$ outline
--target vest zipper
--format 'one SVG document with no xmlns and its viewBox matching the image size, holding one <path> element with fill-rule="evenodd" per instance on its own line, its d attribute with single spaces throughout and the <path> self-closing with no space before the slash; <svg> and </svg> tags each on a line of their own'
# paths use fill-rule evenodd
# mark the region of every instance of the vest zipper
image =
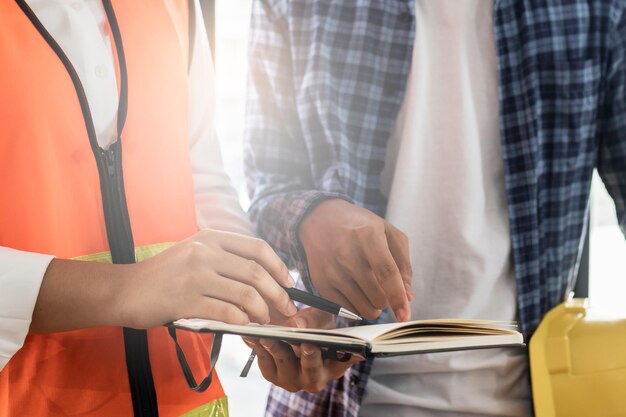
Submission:
<svg viewBox="0 0 626 417">
<path fill-rule="evenodd" d="M 123 179 L 123 174 L 121 160 L 121 148 L 119 140 L 114 143 L 106 150 L 98 147 L 98 157 L 101 161 L 101 184 L 103 208 L 105 219 L 113 219 L 107 225 L 107 231 L 113 262 L 121 264 L 135 263 L 134 248 L 134 242 L 130 225 L 130 221 L 127 210 L 126 203 Z"/>
<path fill-rule="evenodd" d="M 124 186 L 122 163 L 122 149 L 120 138 L 106 150 L 98 147 L 98 152 L 95 153 L 100 173 L 102 201 L 109 245 L 113 262 L 117 264 L 129 264 L 135 262 L 134 243 L 127 207 Z M 158 408 L 148 351 L 147 331 L 123 328 L 127 368 L 133 403 L 134 415 L 138 417 L 158 417 Z"/>
</svg>

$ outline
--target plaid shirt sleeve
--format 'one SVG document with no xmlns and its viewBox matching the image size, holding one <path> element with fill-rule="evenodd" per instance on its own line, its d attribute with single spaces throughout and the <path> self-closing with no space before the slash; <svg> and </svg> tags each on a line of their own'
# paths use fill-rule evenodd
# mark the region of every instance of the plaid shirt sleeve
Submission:
<svg viewBox="0 0 626 417">
<path fill-rule="evenodd" d="M 307 146 L 299 121 L 292 72 L 292 59 L 290 46 L 285 35 L 287 21 L 277 16 L 284 16 L 285 2 L 269 0 L 254 1 L 251 23 L 249 46 L 249 72 L 244 146 L 246 175 L 251 202 L 250 215 L 260 235 L 270 243 L 289 266 L 298 268 L 309 290 L 313 290 L 309 278 L 304 252 L 298 238 L 298 231 L 301 223 L 308 213 L 324 200 L 332 198 L 350 199 L 336 187 L 331 184 L 316 184 L 312 175 Z"/>
<path fill-rule="evenodd" d="M 615 4 L 610 16 L 614 25 L 611 40 L 614 44 L 609 49 L 610 59 L 608 60 L 606 81 L 607 85 L 604 112 L 605 116 L 601 131 L 597 170 L 615 203 L 619 224 L 623 233 L 626 234 L 626 6 L 619 6 Z"/>
</svg>

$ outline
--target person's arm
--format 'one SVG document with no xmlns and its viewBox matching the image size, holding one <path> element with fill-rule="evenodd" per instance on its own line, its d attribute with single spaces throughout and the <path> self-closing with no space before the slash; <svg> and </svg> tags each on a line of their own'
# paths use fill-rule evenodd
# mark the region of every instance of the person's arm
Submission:
<svg viewBox="0 0 626 417">
<path fill-rule="evenodd" d="M 5 365 L 23 344 L 27 333 L 57 332 L 102 326 L 120 326 L 145 329 L 160 326 L 177 318 L 196 317 L 241 324 L 250 322 L 267 323 L 272 319 L 285 321 L 296 313 L 296 308 L 280 286 L 294 286 L 285 266 L 265 241 L 228 232 L 202 231 L 147 261 L 129 265 L 118 265 L 60 259 L 54 259 L 50 256 L 0 248 L 0 368 Z"/>
<path fill-rule="evenodd" d="M 292 64 L 293 55 L 305 60 L 306 50 L 294 50 L 289 34 L 287 2 L 271 0 L 256 0 L 253 6 L 249 50 L 249 75 L 247 109 L 245 131 L 246 172 L 251 198 L 250 215 L 260 235 L 274 247 L 289 266 L 297 266 L 309 290 L 317 290 L 324 296 L 370 319 L 377 317 L 383 307 L 391 306 L 399 320 L 410 319 L 411 280 L 412 276 L 406 236 L 376 214 L 352 204 L 340 181 L 334 178 L 330 170 L 317 176 L 328 179 L 316 180 L 312 174 L 312 169 L 334 169 L 330 167 L 311 167 L 308 148 L 328 146 L 324 143 L 307 143 L 299 120 L 318 116 L 312 106 L 304 106 L 298 103 Z M 314 114 L 300 114 L 307 110 Z"/>
<path fill-rule="evenodd" d="M 296 266 L 302 273 L 307 265 L 300 249 L 297 235 L 300 224 L 306 215 L 320 202 L 330 198 L 350 199 L 340 189 L 322 190 L 314 184 L 306 145 L 301 131 L 292 75 L 291 54 L 287 37 L 286 21 L 279 16 L 284 13 L 284 2 L 264 1 L 254 1 L 252 14 L 248 48 L 249 68 L 244 136 L 245 168 L 251 202 L 249 213 L 261 236 L 268 240 L 290 267 Z M 308 279 L 305 273 L 302 278 Z"/>
<path fill-rule="evenodd" d="M 52 260 L 44 276 L 34 309 L 30 331 L 34 333 L 56 332 L 102 326 L 119 326 L 143 329 L 157 327 L 176 319 L 194 317 L 224 321 L 229 323 L 244 324 L 249 322 L 268 323 L 271 316 L 280 316 L 284 320 L 294 315 L 297 310 L 281 286 L 294 286 L 293 282 L 284 264 L 264 241 L 234 233 L 207 230 L 200 232 L 153 257 L 135 264 L 119 265 L 59 259 Z"/>
<path fill-rule="evenodd" d="M 614 200 L 619 224 L 622 231 L 626 236 L 626 7 L 622 7 L 621 16 L 615 23 L 611 36 L 612 45 L 609 49 L 609 57 L 605 82 L 605 88 L 606 94 L 602 120 L 600 127 L 600 137 L 597 169 L 609 193 Z"/>
</svg>

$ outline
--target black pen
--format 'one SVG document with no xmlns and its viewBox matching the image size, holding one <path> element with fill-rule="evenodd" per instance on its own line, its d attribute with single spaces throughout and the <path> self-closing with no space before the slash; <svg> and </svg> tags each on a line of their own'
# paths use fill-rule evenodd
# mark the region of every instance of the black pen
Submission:
<svg viewBox="0 0 626 417">
<path fill-rule="evenodd" d="M 283 287 L 288 294 L 291 300 L 310 306 L 337 316 L 354 320 L 363 320 L 360 316 L 326 299 L 292 287 L 291 288 Z M 253 363 L 256 357 L 256 352 L 252 350 L 247 361 L 239 377 L 247 377 Z"/>
<path fill-rule="evenodd" d="M 296 301 L 308 306 L 345 318 L 353 320 L 362 320 L 362 317 L 326 299 L 295 288 L 295 287 L 291 288 L 284 288 L 291 300 Z"/>
</svg>

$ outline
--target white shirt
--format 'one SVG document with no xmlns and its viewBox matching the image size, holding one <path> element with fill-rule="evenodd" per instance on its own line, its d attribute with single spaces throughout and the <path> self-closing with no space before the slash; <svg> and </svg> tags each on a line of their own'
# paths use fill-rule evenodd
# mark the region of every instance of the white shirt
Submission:
<svg viewBox="0 0 626 417">
<path fill-rule="evenodd" d="M 493 0 L 416 0 L 416 37 L 406 95 L 388 149 L 387 161 L 383 175 L 383 192 L 389 196 L 387 219 L 408 235 L 413 269 L 413 290 L 415 297 L 411 304 L 412 319 L 444 318 L 479 318 L 510 321 L 516 318 L 516 295 L 500 143 L 496 53 L 493 32 Z M 359 415 L 363 417 L 390 415 L 397 416 L 531 416 L 530 399 L 525 355 L 517 349 L 492 349 L 486 350 L 415 355 L 375 360 Z"/>
<path fill-rule="evenodd" d="M 237 195 L 223 169 L 219 146 L 214 133 L 214 74 L 209 47 L 199 6 L 196 0 L 196 29 L 193 54 L 188 77 L 190 88 L 189 148 L 191 154 L 198 228 L 214 228 L 248 234 L 252 234 L 252 228 L 239 204 Z M 106 148 L 112 143 L 114 137 L 118 100 L 116 73 L 111 42 L 106 28 L 106 16 L 100 0 L 27 0 L 28 4 L 46 28 L 60 45 L 76 69 L 86 92 L 100 146 Z M 21 346 L 28 332 L 42 279 L 52 257 L 48 255 L 23 252 L 0 246 L 0 371 Z"/>
</svg>

